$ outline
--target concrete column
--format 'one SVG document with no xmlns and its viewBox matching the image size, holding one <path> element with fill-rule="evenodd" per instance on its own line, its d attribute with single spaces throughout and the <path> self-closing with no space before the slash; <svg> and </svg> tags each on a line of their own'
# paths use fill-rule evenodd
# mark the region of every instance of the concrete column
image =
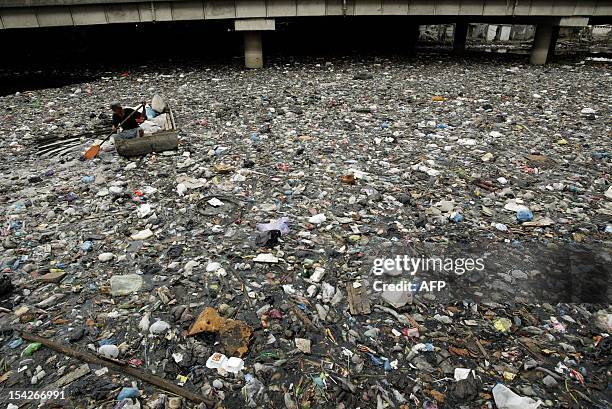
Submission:
<svg viewBox="0 0 612 409">
<path fill-rule="evenodd" d="M 262 31 L 275 31 L 275 19 L 255 18 L 253 19 L 245 19 L 235 20 L 234 23 L 235 30 L 244 32 L 244 43 L 245 65 L 248 68 L 263 68 L 262 41 Z"/>
<path fill-rule="evenodd" d="M 544 65 L 548 61 L 550 48 L 553 42 L 554 26 L 551 24 L 539 24 L 537 26 L 533 46 L 530 57 L 530 63 L 534 65 Z"/>
<path fill-rule="evenodd" d="M 244 48 L 245 66 L 248 68 L 263 68 L 263 63 L 262 40 L 261 31 L 244 31 Z"/>
<path fill-rule="evenodd" d="M 465 49 L 468 30 L 468 23 L 464 22 L 456 22 L 454 30 L 453 53 L 460 54 L 464 53 Z"/>
</svg>

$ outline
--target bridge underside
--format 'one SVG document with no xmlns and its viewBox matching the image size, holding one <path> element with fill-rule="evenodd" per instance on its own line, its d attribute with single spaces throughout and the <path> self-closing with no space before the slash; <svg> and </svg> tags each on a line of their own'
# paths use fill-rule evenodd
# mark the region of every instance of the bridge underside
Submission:
<svg viewBox="0 0 612 409">
<path fill-rule="evenodd" d="M 199 20 L 227 20 L 236 31 L 244 31 L 245 43 L 245 62 L 248 67 L 259 67 L 263 62 L 261 32 L 275 29 L 275 18 L 338 16 L 405 16 L 401 23 L 394 19 L 394 24 L 457 23 L 455 50 L 460 52 L 465 42 L 465 23 L 490 22 L 513 24 L 534 24 L 538 26 L 531 61 L 534 65 L 546 63 L 560 26 L 584 26 L 590 23 L 608 22 L 612 17 L 612 1 L 584 0 L 343 0 L 208 0 L 194 1 L 176 0 L 154 1 L 122 0 L 0 0 L 0 29 L 21 29 L 25 28 L 56 27 Z"/>
<path fill-rule="evenodd" d="M 378 15 L 431 16 L 442 17 L 446 16 L 481 17 L 596 17 L 612 17 L 612 2 L 592 0 L 521 0 L 517 1 L 497 0 L 292 0 L 180 1 L 165 1 L 105 0 L 100 1 L 88 0 L 0 0 L 0 29 L 103 24 L 220 19 L 326 16 L 366 16 Z"/>
</svg>

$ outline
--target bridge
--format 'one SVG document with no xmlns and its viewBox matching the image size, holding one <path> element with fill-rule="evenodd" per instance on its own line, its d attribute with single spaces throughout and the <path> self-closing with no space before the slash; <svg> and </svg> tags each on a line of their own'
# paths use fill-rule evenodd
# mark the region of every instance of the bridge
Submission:
<svg viewBox="0 0 612 409">
<path fill-rule="evenodd" d="M 108 24 L 147 23 L 173 21 L 204 20 L 226 20 L 232 24 L 233 29 L 244 33 L 245 65 L 250 68 L 258 68 L 263 66 L 262 32 L 275 30 L 277 19 L 288 19 L 300 17 L 344 16 L 350 18 L 361 16 L 406 16 L 405 24 L 417 24 L 425 22 L 455 22 L 454 51 L 460 54 L 465 48 L 468 23 L 491 22 L 514 24 L 532 24 L 537 26 L 530 58 L 531 64 L 545 64 L 552 54 L 560 27 L 607 23 L 612 20 L 612 1 L 608 0 L 231 0 L 152 0 L 148 1 L 136 0 L 0 0 L 0 30 L 19 29 L 32 29 L 44 27 L 81 26 Z M 392 24 L 403 24 L 400 20 L 394 19 Z"/>
</svg>

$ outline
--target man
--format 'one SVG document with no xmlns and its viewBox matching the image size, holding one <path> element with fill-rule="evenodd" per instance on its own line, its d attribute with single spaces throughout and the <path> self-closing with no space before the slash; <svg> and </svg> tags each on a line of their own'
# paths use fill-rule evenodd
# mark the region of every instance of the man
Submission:
<svg viewBox="0 0 612 409">
<path fill-rule="evenodd" d="M 112 121 L 113 125 L 112 132 L 117 132 L 116 139 L 131 139 L 143 135 L 144 133 L 138 124 L 147 119 L 145 107 L 147 102 L 143 101 L 142 105 L 143 109 L 143 113 L 139 113 L 130 108 L 123 108 L 119 102 L 113 102 L 110 107 L 113 112 Z M 118 128 L 121 123 L 121 127 L 122 131 L 118 133 Z"/>
</svg>

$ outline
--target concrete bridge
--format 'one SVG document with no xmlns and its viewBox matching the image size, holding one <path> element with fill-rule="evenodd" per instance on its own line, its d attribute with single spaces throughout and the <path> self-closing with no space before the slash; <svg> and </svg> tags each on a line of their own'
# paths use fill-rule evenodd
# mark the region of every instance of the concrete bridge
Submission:
<svg viewBox="0 0 612 409">
<path fill-rule="evenodd" d="M 148 23 L 161 21 L 214 20 L 224 19 L 232 22 L 234 30 L 244 32 L 245 65 L 251 69 L 263 66 L 263 57 L 261 31 L 274 31 L 276 20 L 303 17 L 345 16 L 349 18 L 357 16 L 406 16 L 406 24 L 419 24 L 437 22 L 456 22 L 454 37 L 454 51 L 460 53 L 465 47 L 468 23 L 491 22 L 514 24 L 533 24 L 537 26 L 530 62 L 534 64 L 545 64 L 554 49 L 559 28 L 565 26 L 584 26 L 591 24 L 610 22 L 612 18 L 612 0 L 231 0 L 152 0 L 148 1 L 136 0 L 0 0 L 0 29 L 32 29 L 42 27 L 81 26 L 105 24 Z"/>
</svg>

